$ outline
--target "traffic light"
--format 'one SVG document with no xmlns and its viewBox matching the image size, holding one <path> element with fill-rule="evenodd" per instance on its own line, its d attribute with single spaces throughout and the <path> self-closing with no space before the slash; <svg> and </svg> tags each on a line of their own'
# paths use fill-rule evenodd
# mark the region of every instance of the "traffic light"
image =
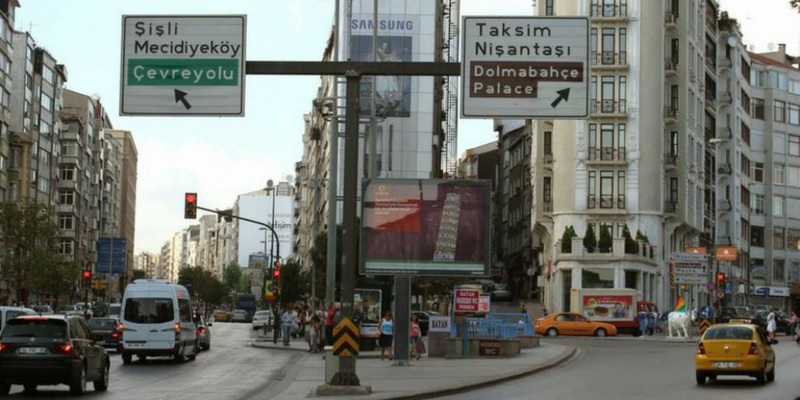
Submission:
<svg viewBox="0 0 800 400">
<path fill-rule="evenodd" d="M 196 219 L 197 211 L 197 193 L 185 193 L 185 219 Z"/>
<path fill-rule="evenodd" d="M 280 278 L 280 273 L 281 275 L 280 269 L 273 269 L 273 271 L 272 275 L 274 280 L 276 280 Z"/>
<path fill-rule="evenodd" d="M 82 272 L 82 278 L 84 285 L 88 285 L 91 283 L 92 277 L 92 270 L 90 269 L 83 269 Z"/>
<path fill-rule="evenodd" d="M 721 273 L 717 273 L 716 277 L 717 285 L 719 288 L 724 288 L 725 284 L 725 274 L 720 272 Z"/>
</svg>

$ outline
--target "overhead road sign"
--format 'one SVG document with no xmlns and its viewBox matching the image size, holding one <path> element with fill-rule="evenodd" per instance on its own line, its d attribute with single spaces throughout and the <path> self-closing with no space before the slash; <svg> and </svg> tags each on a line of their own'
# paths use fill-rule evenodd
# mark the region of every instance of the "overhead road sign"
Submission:
<svg viewBox="0 0 800 400">
<path fill-rule="evenodd" d="M 120 107 L 120 115 L 181 116 L 244 116 L 244 100 L 246 15 L 155 16 L 151 15 L 130 15 L 122 18 L 122 41 Z"/>
<path fill-rule="evenodd" d="M 677 252 L 672 253 L 672 261 L 679 263 L 685 263 L 689 264 L 696 263 L 706 263 L 709 258 L 709 254 L 699 253 Z"/>
<path fill-rule="evenodd" d="M 484 118 L 507 117 L 572 119 L 588 117 L 589 34 L 589 19 L 584 17 L 464 17 L 462 27 L 462 81 L 461 115 L 465 118 Z"/>
<path fill-rule="evenodd" d="M 716 246 L 716 259 L 720 261 L 736 261 L 737 257 L 737 248 L 733 246 Z"/>
<path fill-rule="evenodd" d="M 707 275 L 675 275 L 675 283 L 679 284 L 700 285 L 705 285 L 708 281 Z"/>
</svg>

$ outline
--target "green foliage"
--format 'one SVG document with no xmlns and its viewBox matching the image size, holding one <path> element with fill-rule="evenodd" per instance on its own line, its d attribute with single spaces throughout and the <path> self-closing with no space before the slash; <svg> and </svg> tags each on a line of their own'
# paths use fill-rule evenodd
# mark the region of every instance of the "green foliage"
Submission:
<svg viewBox="0 0 800 400">
<path fill-rule="evenodd" d="M 642 241 L 646 243 L 649 243 L 649 239 L 646 235 L 642 234 L 640 230 L 637 229 L 636 238 L 637 241 Z"/>
<path fill-rule="evenodd" d="M 223 283 L 225 287 L 229 290 L 236 290 L 239 286 L 241 280 L 242 272 L 240 266 L 236 262 L 232 262 L 223 269 Z"/>
<path fill-rule="evenodd" d="M 227 299 L 229 292 L 223 283 L 219 281 L 213 273 L 200 267 L 188 267 L 180 269 L 179 274 L 178 283 L 185 286 L 190 285 L 194 296 L 206 303 L 215 305 L 224 303 Z"/>
<path fill-rule="evenodd" d="M 571 226 L 567 226 L 562 236 L 562 240 L 561 245 L 563 253 L 571 253 L 572 245 L 572 241 L 571 239 L 578 236 L 573 227 Z"/>
<path fill-rule="evenodd" d="M 131 277 L 132 280 L 141 279 L 146 279 L 147 277 L 146 271 L 137 269 L 133 271 L 132 278 Z"/>
<path fill-rule="evenodd" d="M 596 248 L 597 244 L 597 238 L 594 231 L 593 225 L 589 224 L 584 236 L 583 240 L 583 244 L 585 248 L 591 252 Z"/>
<path fill-rule="evenodd" d="M 281 303 L 288 306 L 305 299 L 310 291 L 311 286 L 309 276 L 309 272 L 302 273 L 300 264 L 295 259 L 290 259 L 281 266 L 281 290 L 280 299 Z M 322 293 L 324 295 L 324 288 Z"/>
<path fill-rule="evenodd" d="M 610 227 L 607 225 L 602 225 L 600 233 L 600 238 L 598 246 L 600 253 L 610 253 L 613 246 L 613 238 L 610 231 Z"/>
<path fill-rule="evenodd" d="M 319 234 L 315 240 L 313 248 L 311 250 L 311 257 L 313 265 L 313 269 L 316 274 L 316 293 L 318 298 L 323 298 L 326 292 L 327 250 L 327 231 Z M 334 292 L 337 298 L 340 291 L 341 273 L 342 269 L 343 239 L 344 228 L 338 224 L 337 229 L 336 269 L 336 282 Z M 307 275 L 309 280 L 311 275 Z"/>
<path fill-rule="evenodd" d="M 46 205 L 30 200 L 26 200 L 15 203 L 0 203 L 0 230 L 3 234 L 0 240 L 0 275 L 4 281 L 16 288 L 19 292 L 13 297 L 18 297 L 21 289 L 57 296 L 71 287 L 79 278 L 79 266 L 73 262 L 66 262 L 59 254 L 59 230 L 53 219 L 53 210 Z"/>
<path fill-rule="evenodd" d="M 625 253 L 630 254 L 638 254 L 638 244 L 632 237 L 627 224 L 625 224 L 623 228 L 623 236 L 625 240 Z"/>
</svg>

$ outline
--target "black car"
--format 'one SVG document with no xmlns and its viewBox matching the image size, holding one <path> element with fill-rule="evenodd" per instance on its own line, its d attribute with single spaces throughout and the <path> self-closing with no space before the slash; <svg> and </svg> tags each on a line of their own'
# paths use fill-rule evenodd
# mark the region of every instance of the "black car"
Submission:
<svg viewBox="0 0 800 400">
<path fill-rule="evenodd" d="M 776 332 L 784 332 L 788 335 L 792 335 L 789 325 L 789 319 L 784 316 L 775 313 L 776 328 Z M 756 311 L 750 318 L 751 322 L 765 329 L 766 329 L 767 325 L 767 316 L 769 315 L 769 311 Z"/>
<path fill-rule="evenodd" d="M 85 393 L 87 381 L 92 381 L 95 391 L 104 391 L 108 389 L 110 361 L 100 336 L 93 336 L 84 318 L 79 316 L 72 316 L 50 315 L 52 316 L 24 316 L 9 320 L 0 334 L 0 396 L 8 396 L 12 384 L 24 385 L 25 392 L 35 392 L 37 385 L 53 385 L 64 384 L 69 386 L 71 394 L 78 395 Z"/>
<path fill-rule="evenodd" d="M 91 331 L 95 335 L 101 335 L 103 339 L 103 347 L 119 351 L 120 340 L 122 333 L 119 327 L 119 320 L 115 318 L 93 318 L 88 321 L 88 325 Z"/>
</svg>

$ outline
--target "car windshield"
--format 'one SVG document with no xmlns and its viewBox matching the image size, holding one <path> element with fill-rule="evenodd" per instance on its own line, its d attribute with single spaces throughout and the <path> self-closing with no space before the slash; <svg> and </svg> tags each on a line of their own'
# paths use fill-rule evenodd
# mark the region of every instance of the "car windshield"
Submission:
<svg viewBox="0 0 800 400">
<path fill-rule="evenodd" d="M 751 340 L 753 336 L 753 332 L 752 329 L 745 327 L 715 327 L 708 330 L 704 336 L 704 340 Z"/>
<path fill-rule="evenodd" d="M 116 320 L 108 318 L 93 318 L 87 321 L 89 326 L 91 329 L 116 329 L 117 325 Z"/>
<path fill-rule="evenodd" d="M 255 313 L 255 316 L 258 317 L 269 316 L 270 314 L 270 312 L 268 311 L 259 311 Z"/>
<path fill-rule="evenodd" d="M 62 311 L 74 311 L 77 309 L 73 306 L 66 306 L 59 309 Z"/>
<path fill-rule="evenodd" d="M 57 319 L 42 318 L 42 319 L 17 318 L 8 321 L 5 327 L 0 335 L 0 339 L 4 339 L 16 337 L 56 338 L 65 338 L 67 329 L 66 321 Z"/>
<path fill-rule="evenodd" d="M 172 321 L 175 317 L 172 299 L 166 298 L 128 298 L 125 303 L 124 320 L 136 323 L 163 323 Z"/>
<path fill-rule="evenodd" d="M 121 305 L 111 305 L 109 308 L 109 315 L 119 315 L 121 309 Z"/>
</svg>

